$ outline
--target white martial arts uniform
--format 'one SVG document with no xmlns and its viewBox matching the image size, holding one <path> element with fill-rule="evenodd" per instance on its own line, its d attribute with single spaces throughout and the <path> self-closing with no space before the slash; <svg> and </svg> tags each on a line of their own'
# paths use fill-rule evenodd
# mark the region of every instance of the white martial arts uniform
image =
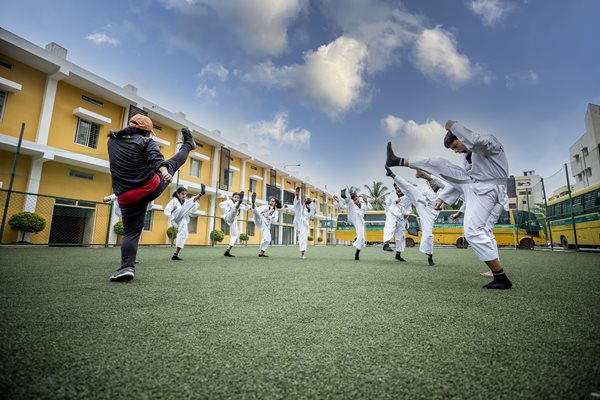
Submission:
<svg viewBox="0 0 600 400">
<path fill-rule="evenodd" d="M 299 248 L 301 252 L 306 251 L 308 243 L 308 235 L 310 226 L 310 222 L 314 217 L 316 213 L 316 206 L 313 200 L 309 206 L 309 210 L 300 200 L 301 199 L 294 197 L 294 219 L 293 223 L 295 228 L 298 232 Z"/>
<path fill-rule="evenodd" d="M 439 176 L 460 190 L 466 204 L 464 220 L 464 233 L 465 237 L 481 261 L 491 261 L 498 258 L 497 245 L 489 228 L 491 215 L 499 210 L 498 204 L 505 204 L 507 196 L 506 191 L 506 181 L 508 177 L 508 162 L 503 148 L 498 139 L 491 135 L 481 135 L 471 131 L 455 122 L 450 130 L 471 152 L 471 163 L 466 158 L 462 167 L 456 165 L 443 158 L 435 158 L 410 160 L 410 167 L 414 169 L 420 169 Z M 453 204 L 450 198 L 439 197 L 448 204 Z"/>
<path fill-rule="evenodd" d="M 177 228 L 178 232 L 176 238 L 176 247 L 182 249 L 183 249 L 186 241 L 189 234 L 188 229 L 188 224 L 190 219 L 190 215 L 198 210 L 199 204 L 191 199 L 187 199 L 182 204 L 177 197 L 173 197 L 164 210 L 164 214 L 169 218 L 171 225 Z"/>
<path fill-rule="evenodd" d="M 365 245 L 365 221 L 364 217 L 365 211 L 369 211 L 373 209 L 371 204 L 364 202 L 362 198 L 360 200 L 360 208 L 348 197 L 345 199 L 341 199 L 341 203 L 338 203 L 338 208 L 347 211 L 348 222 L 355 227 L 356 235 L 356 239 L 352 244 L 357 250 L 361 250 Z"/>
<path fill-rule="evenodd" d="M 407 217 L 410 213 L 412 206 L 412 204 L 406 195 L 400 198 L 394 193 L 388 197 L 384 205 L 385 215 L 386 216 L 384 228 L 384 243 L 388 243 L 391 242 L 392 238 L 395 238 L 395 248 L 397 252 L 402 252 L 405 248 L 405 240 L 404 233 L 406 229 L 407 221 Z"/>
<path fill-rule="evenodd" d="M 277 222 L 279 215 L 278 210 L 272 210 L 269 205 L 265 205 L 253 209 L 253 217 L 256 225 L 261 233 L 260 250 L 262 251 L 266 251 L 270 244 L 271 240 L 271 233 L 270 228 L 272 223 Z"/>
<path fill-rule="evenodd" d="M 434 223 L 440 212 L 434 208 L 437 197 L 437 193 L 433 191 L 430 187 L 421 191 L 400 176 L 395 176 L 394 180 L 400 189 L 415 207 L 417 211 L 422 234 L 419 248 L 421 252 L 430 255 L 433 253 L 433 245 L 434 241 L 433 228 Z M 444 183 L 439 180 L 434 181 L 440 188 L 443 188 Z"/>
<path fill-rule="evenodd" d="M 230 228 L 230 237 L 229 244 L 232 248 L 234 246 L 239 238 L 240 234 L 237 218 L 242 211 L 246 211 L 250 209 L 247 205 L 241 204 L 236 210 L 235 203 L 232 199 L 227 199 L 219 203 L 219 207 L 223 210 L 223 214 L 222 218 L 227 224 Z"/>
</svg>

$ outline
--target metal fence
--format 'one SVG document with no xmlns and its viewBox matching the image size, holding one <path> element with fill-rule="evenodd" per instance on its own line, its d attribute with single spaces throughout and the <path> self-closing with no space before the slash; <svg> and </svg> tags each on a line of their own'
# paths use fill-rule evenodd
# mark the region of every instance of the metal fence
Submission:
<svg viewBox="0 0 600 400">
<path fill-rule="evenodd" d="M 0 244 L 19 243 L 39 244 L 61 246 L 74 246 L 107 245 L 109 241 L 109 235 L 112 228 L 111 223 L 111 205 L 92 201 L 29 193 L 16 191 L 0 190 L 0 211 L 5 222 L 1 230 Z M 21 213 L 33 213 L 39 217 L 37 221 L 32 222 L 30 218 Z M 43 224 L 33 223 L 43 219 Z"/>
</svg>

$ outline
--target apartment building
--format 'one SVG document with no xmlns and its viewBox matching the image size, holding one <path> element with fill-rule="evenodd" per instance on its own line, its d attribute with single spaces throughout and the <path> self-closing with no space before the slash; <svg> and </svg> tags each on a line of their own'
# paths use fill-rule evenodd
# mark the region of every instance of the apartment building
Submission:
<svg viewBox="0 0 600 400">
<path fill-rule="evenodd" d="M 172 185 L 154 204 L 147 214 L 141 244 L 166 244 L 168 223 L 163 211 L 177 185 L 185 186 L 191 194 L 199 192 L 201 182 L 207 185 L 207 195 L 199 199 L 200 207 L 191 222 L 188 244 L 210 245 L 210 232 L 218 228 L 226 234 L 224 243 L 228 242 L 229 229 L 222 219 L 218 204 L 224 197 L 241 190 L 257 192 L 259 204 L 266 204 L 268 198 L 277 197 L 285 203 L 292 203 L 294 187 L 301 186 L 317 201 L 318 212 L 310 231 L 316 245 L 334 240 L 332 229 L 336 216 L 331 194 L 308 180 L 249 151 L 246 145 L 232 142 L 222 137 L 218 131 L 207 129 L 187 119 L 185 114 L 168 110 L 139 96 L 132 84 L 121 87 L 68 61 L 67 50 L 52 42 L 43 48 L 0 28 L 0 206 L 5 207 L 8 188 L 22 123 L 25 127 L 13 187 L 14 192 L 8 205 L 8 216 L 20 211 L 36 212 L 46 219 L 46 229 L 27 238 L 31 243 L 68 244 L 116 244 L 119 239 L 113 228 L 119 219 L 101 201 L 103 196 L 112 193 L 106 139 L 107 131 L 123 129 L 132 115 L 139 113 L 149 116 L 155 124 L 156 140 L 166 158 L 171 157 L 176 151 L 181 128 L 190 127 L 198 146 L 176 176 Z M 293 244 L 296 240 L 291 215 L 281 213 L 280 220 L 272 229 L 273 244 Z M 252 214 L 248 211 L 240 222 L 240 230 L 250 236 L 249 244 L 259 243 L 259 233 L 252 222 Z M 16 241 L 17 233 L 5 226 L 2 243 Z"/>
</svg>

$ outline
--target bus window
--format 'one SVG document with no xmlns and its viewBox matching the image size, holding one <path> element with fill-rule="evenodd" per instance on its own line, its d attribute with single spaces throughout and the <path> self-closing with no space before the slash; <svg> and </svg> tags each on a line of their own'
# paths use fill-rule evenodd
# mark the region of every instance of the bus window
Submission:
<svg viewBox="0 0 600 400">
<path fill-rule="evenodd" d="M 503 210 L 499 217 L 498 221 L 495 223 L 498 225 L 511 225 L 510 216 L 508 211 L 504 210 Z"/>
</svg>

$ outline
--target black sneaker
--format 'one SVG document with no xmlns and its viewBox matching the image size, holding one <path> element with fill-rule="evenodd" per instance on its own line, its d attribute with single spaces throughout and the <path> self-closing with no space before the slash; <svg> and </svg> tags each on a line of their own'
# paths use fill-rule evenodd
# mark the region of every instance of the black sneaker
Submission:
<svg viewBox="0 0 600 400">
<path fill-rule="evenodd" d="M 429 266 L 435 266 L 435 264 L 432 258 L 428 258 L 428 262 Z"/>
<path fill-rule="evenodd" d="M 238 204 L 241 204 L 243 200 L 244 196 L 244 191 L 240 191 L 239 194 L 239 200 Z"/>
<path fill-rule="evenodd" d="M 253 192 L 251 196 L 251 200 L 252 204 L 255 204 L 256 198 L 256 192 Z"/>
<path fill-rule="evenodd" d="M 226 252 L 225 250 L 224 256 L 227 257 L 236 257 L 232 255 L 228 249 Z"/>
<path fill-rule="evenodd" d="M 390 252 L 395 251 L 390 247 L 389 243 L 385 243 L 383 247 L 383 251 L 388 251 Z"/>
<path fill-rule="evenodd" d="M 360 252 L 360 250 L 356 250 L 355 255 L 355 260 L 358 261 L 360 260 L 359 256 Z"/>
<path fill-rule="evenodd" d="M 394 175 L 394 174 L 390 168 L 386 166 L 385 168 L 386 172 L 386 176 L 391 177 L 395 176 Z"/>
<path fill-rule="evenodd" d="M 512 284 L 509 280 L 505 282 L 497 281 L 499 280 L 495 280 L 483 286 L 483 288 L 488 289 L 495 289 L 504 290 L 512 288 Z"/>
<path fill-rule="evenodd" d="M 395 257 L 395 259 L 401 262 L 406 262 L 406 260 L 402 258 L 400 254 L 398 252 Z"/>
<path fill-rule="evenodd" d="M 187 143 L 191 148 L 192 151 L 196 148 L 196 144 L 193 138 L 192 132 L 189 129 L 185 127 L 181 129 L 182 133 L 184 144 Z"/>
<path fill-rule="evenodd" d="M 342 189 L 341 192 L 340 196 L 342 199 L 346 199 L 347 198 L 346 193 L 346 189 Z"/>
<path fill-rule="evenodd" d="M 184 260 L 177 255 L 178 254 L 173 254 L 172 258 L 170 259 L 174 261 L 179 261 Z"/>
<path fill-rule="evenodd" d="M 270 257 L 265 254 L 260 254 L 257 256 L 262 257 L 268 257 L 266 258 Z"/>
<path fill-rule="evenodd" d="M 206 190 L 206 185 L 202 183 L 201 182 L 201 187 L 200 196 L 202 196 L 206 194 L 205 188 Z"/>
<path fill-rule="evenodd" d="M 115 282 L 125 282 L 130 281 L 135 278 L 134 277 L 134 271 L 135 271 L 133 267 L 126 267 L 120 269 L 116 271 L 110 276 L 109 280 Z"/>
</svg>

